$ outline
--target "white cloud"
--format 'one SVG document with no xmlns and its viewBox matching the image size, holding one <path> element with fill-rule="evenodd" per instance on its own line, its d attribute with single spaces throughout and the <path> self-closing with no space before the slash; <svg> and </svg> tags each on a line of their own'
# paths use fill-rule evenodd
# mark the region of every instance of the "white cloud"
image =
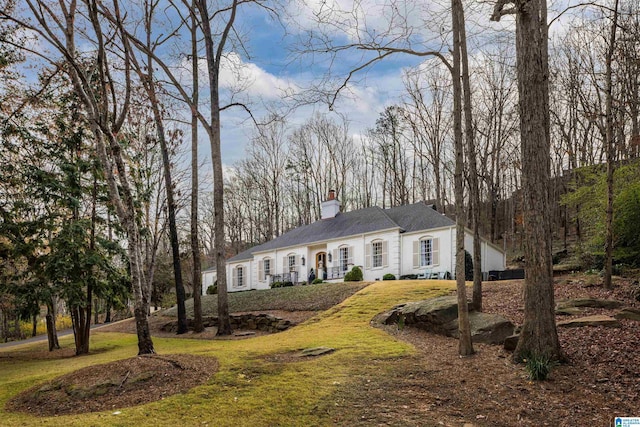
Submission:
<svg viewBox="0 0 640 427">
<path fill-rule="evenodd" d="M 221 62 L 220 81 L 220 87 L 234 92 L 239 91 L 246 92 L 248 96 L 256 96 L 268 99 L 276 99 L 281 97 L 285 94 L 295 93 L 299 91 L 299 87 L 291 81 L 274 75 L 269 73 L 254 63 L 244 62 L 240 56 L 236 53 L 229 53 L 223 57 Z"/>
<path fill-rule="evenodd" d="M 245 98 L 272 100 L 281 98 L 286 94 L 290 95 L 298 92 L 301 88 L 290 79 L 282 78 L 268 72 L 255 63 L 245 61 L 236 52 L 231 52 L 222 56 L 219 73 L 219 87 L 222 92 L 226 91 L 233 96 L 240 94 Z M 188 85 L 191 80 L 191 60 L 183 59 L 177 68 L 180 81 Z M 208 81 L 208 72 L 206 59 L 202 58 L 198 65 L 201 85 L 205 85 Z"/>
</svg>

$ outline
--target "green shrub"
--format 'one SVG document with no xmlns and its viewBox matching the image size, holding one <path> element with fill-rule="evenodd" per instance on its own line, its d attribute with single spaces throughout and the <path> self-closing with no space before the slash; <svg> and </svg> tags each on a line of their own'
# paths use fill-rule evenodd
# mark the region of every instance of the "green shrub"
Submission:
<svg viewBox="0 0 640 427">
<path fill-rule="evenodd" d="M 214 295 L 218 293 L 217 285 L 217 281 L 212 285 L 208 286 L 206 293 L 208 295 Z"/>
<path fill-rule="evenodd" d="M 345 282 L 354 281 L 362 281 L 363 279 L 363 275 L 362 271 L 358 266 L 354 266 L 351 271 L 345 274 L 344 280 Z"/>
<path fill-rule="evenodd" d="M 64 329 L 68 329 L 72 328 L 72 321 L 70 316 L 66 315 L 58 314 L 56 320 L 56 329 L 59 331 Z M 27 337 L 32 335 L 33 325 L 31 321 L 20 321 L 20 327 L 21 335 Z M 46 319 L 44 316 L 39 318 L 36 329 L 36 335 L 41 335 L 46 334 Z"/>
<path fill-rule="evenodd" d="M 167 308 L 172 307 L 177 304 L 177 299 L 175 293 L 166 293 L 168 294 L 163 294 L 162 297 L 160 304 L 161 308 Z"/>
<path fill-rule="evenodd" d="M 275 282 L 271 283 L 270 288 L 275 289 L 273 288 L 290 287 L 294 285 L 291 281 L 290 281 L 277 281 L 279 282 Z"/>
<path fill-rule="evenodd" d="M 388 273 L 383 275 L 383 280 L 396 280 L 396 276 L 394 274 Z"/>
<path fill-rule="evenodd" d="M 556 361 L 545 355 L 533 354 L 523 359 L 523 361 L 525 364 L 525 370 L 526 370 L 530 380 L 537 381 L 541 381 L 546 380 L 553 368 L 557 365 L 557 361 Z"/>
<path fill-rule="evenodd" d="M 313 280 L 312 283 L 313 284 L 318 284 L 323 283 L 323 280 L 319 278 L 317 278 Z"/>
<path fill-rule="evenodd" d="M 473 263 L 473 259 L 471 255 L 468 251 L 465 250 L 465 280 L 468 281 L 473 281 L 474 269 Z"/>
</svg>

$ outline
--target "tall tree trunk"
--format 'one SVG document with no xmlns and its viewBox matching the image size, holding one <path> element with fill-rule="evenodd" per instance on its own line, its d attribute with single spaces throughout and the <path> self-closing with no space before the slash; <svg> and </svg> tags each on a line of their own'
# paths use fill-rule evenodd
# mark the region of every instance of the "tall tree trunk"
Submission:
<svg viewBox="0 0 640 427">
<path fill-rule="evenodd" d="M 606 163 L 607 167 L 606 172 L 607 196 L 606 219 L 605 252 L 604 275 L 604 286 L 609 289 L 612 289 L 612 276 L 613 240 L 613 214 L 615 154 L 614 127 L 614 117 L 612 105 L 613 101 L 612 66 L 617 31 L 618 11 L 619 0 L 615 0 L 608 48 L 606 59 L 605 83 L 606 99 Z"/>
<path fill-rule="evenodd" d="M 47 334 L 49 349 L 49 351 L 53 351 L 55 349 L 60 349 L 57 332 L 56 325 L 56 318 L 57 316 L 54 298 L 53 296 L 47 303 L 47 313 L 46 318 Z"/>
<path fill-rule="evenodd" d="M 479 229 L 480 225 L 480 201 L 476 154 L 475 145 L 475 135 L 472 117 L 472 103 L 466 37 L 464 10 L 461 2 L 459 2 L 459 9 L 457 13 L 458 19 L 457 25 L 460 36 L 460 50 L 462 66 L 462 82 L 464 97 L 464 112 L 466 144 L 469 167 L 470 198 L 471 216 L 473 232 L 473 263 L 474 267 L 473 276 L 473 286 L 472 301 L 473 309 L 477 311 L 482 311 L 482 272 L 481 245 Z"/>
<path fill-rule="evenodd" d="M 462 127 L 462 105 L 461 68 L 461 33 L 459 28 L 460 20 L 459 15 L 462 8 L 461 0 L 452 0 L 452 18 L 454 46 L 453 51 L 453 63 L 451 68 L 453 85 L 454 109 L 454 129 L 455 163 L 454 182 L 456 203 L 456 275 L 458 310 L 459 345 L 458 349 L 460 356 L 468 356 L 474 353 L 469 320 L 465 278 L 465 259 L 464 238 L 465 234 L 464 219 L 464 187 L 463 183 L 464 153 Z"/>
<path fill-rule="evenodd" d="M 105 314 L 105 318 L 104 323 L 110 323 L 111 321 L 111 310 L 112 308 L 111 297 L 107 297 L 106 300 Z"/>
<path fill-rule="evenodd" d="M 550 147 L 549 86 L 547 7 L 546 0 L 516 0 L 514 4 L 516 12 L 517 75 L 519 94 L 523 202 L 523 245 L 525 261 L 524 304 L 524 322 L 514 357 L 517 362 L 532 356 L 548 357 L 558 361 L 562 356 L 556 326 L 552 264 L 551 213 L 549 203 Z M 506 0 L 499 0 L 492 19 L 500 20 Z"/>
<path fill-rule="evenodd" d="M 218 290 L 218 318 L 219 322 L 217 335 L 231 335 L 231 329 L 228 304 L 225 252 L 224 206 L 224 188 L 221 153 L 220 126 L 219 72 L 223 49 L 235 20 L 239 0 L 234 0 L 229 10 L 230 17 L 221 35 L 217 47 L 214 43 L 212 30 L 210 24 L 210 18 L 206 0 L 198 0 L 198 9 L 202 26 L 208 72 L 211 104 L 210 122 L 207 130 L 210 138 L 212 163 L 213 168 L 214 214 L 215 251 L 217 272 Z"/>
<path fill-rule="evenodd" d="M 163 121 L 154 89 L 148 88 L 148 95 L 151 99 L 151 103 L 162 154 L 167 204 L 170 242 L 172 250 L 172 255 L 174 276 L 176 291 L 178 318 L 178 323 L 177 334 L 183 334 L 188 331 L 186 313 L 185 301 L 186 297 L 182 276 L 179 243 L 176 218 L 176 208 L 171 170 L 171 166 Z M 149 86 L 154 85 L 150 81 Z M 148 66 L 151 70 L 152 65 Z"/>
<path fill-rule="evenodd" d="M 134 313 L 138 342 L 138 355 L 156 353 L 151 338 L 148 320 L 150 285 L 145 281 L 144 268 L 144 261 L 141 250 L 141 240 L 135 217 L 135 209 L 132 198 L 125 193 L 125 198 L 121 200 L 119 189 L 113 173 L 113 167 L 107 154 L 104 138 L 108 138 L 110 142 L 110 147 L 117 144 L 114 136 L 110 134 L 106 135 L 101 132 L 97 125 L 93 124 L 92 129 L 96 142 L 98 155 L 107 180 L 110 197 L 115 206 L 119 218 L 127 234 L 127 247 L 134 300 Z"/>
<path fill-rule="evenodd" d="M 192 112 L 191 127 L 191 205 L 190 227 L 191 247 L 193 265 L 193 276 L 192 280 L 193 286 L 194 326 L 194 331 L 197 333 L 204 331 L 202 315 L 202 305 L 201 301 L 202 289 L 201 265 L 198 228 L 198 194 L 199 188 L 198 165 L 198 117 L 195 108 Z M 193 72 L 192 76 L 193 82 L 192 105 L 198 105 L 199 93 L 198 59 L 197 38 L 196 5 L 194 0 L 192 3 L 191 18 L 192 66 Z"/>
<path fill-rule="evenodd" d="M 186 296 L 183 282 L 176 217 L 176 205 L 174 195 L 174 188 L 171 170 L 171 165 L 163 118 L 160 109 L 160 105 L 153 75 L 154 65 L 151 35 L 151 28 L 153 16 L 153 6 L 146 5 L 145 23 L 147 55 L 146 74 L 138 62 L 129 45 L 129 38 L 123 36 L 124 42 L 127 46 L 126 51 L 131 54 L 130 58 L 135 70 L 142 80 L 153 113 L 157 136 L 161 149 L 167 204 L 170 242 L 172 251 L 173 268 L 176 292 L 178 319 L 177 334 L 183 334 L 188 331 L 185 302 Z"/>
<path fill-rule="evenodd" d="M 139 354 L 155 353 L 150 334 L 147 316 L 149 291 L 148 284 L 144 282 L 143 259 L 140 250 L 140 233 L 136 218 L 136 209 L 119 143 L 116 137 L 129 106 L 130 83 L 129 64 L 125 60 L 126 92 L 120 115 L 113 114 L 116 107 L 109 105 L 113 88 L 108 78 L 109 66 L 105 48 L 105 40 L 96 3 L 91 2 L 87 4 L 91 24 L 97 43 L 95 75 L 89 77 L 81 64 L 76 61 L 77 55 L 75 43 L 75 23 L 77 3 L 73 2 L 66 7 L 61 4 L 60 10 L 65 20 L 56 23 L 64 33 L 64 40 L 57 38 L 51 31 L 50 21 L 43 13 L 44 9 L 40 3 L 36 5 L 29 4 L 29 8 L 43 28 L 42 32 L 49 34 L 58 42 L 57 46 L 70 65 L 66 68 L 78 97 L 87 111 L 89 126 L 94 137 L 96 152 L 106 179 L 110 200 L 127 235 L 127 244 L 132 286 L 135 300 L 135 314 Z"/>
</svg>

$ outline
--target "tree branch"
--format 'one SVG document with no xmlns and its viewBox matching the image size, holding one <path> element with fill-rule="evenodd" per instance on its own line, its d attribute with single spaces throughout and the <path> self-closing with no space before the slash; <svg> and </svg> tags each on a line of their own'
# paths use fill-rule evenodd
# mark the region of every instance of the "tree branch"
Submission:
<svg viewBox="0 0 640 427">
<path fill-rule="evenodd" d="M 505 10 L 505 6 L 510 3 L 513 3 L 513 0 L 497 0 L 492 16 L 490 18 L 491 21 L 499 22 L 502 16 L 510 14 L 516 14 L 517 10 L 514 4 L 514 6 Z"/>
</svg>

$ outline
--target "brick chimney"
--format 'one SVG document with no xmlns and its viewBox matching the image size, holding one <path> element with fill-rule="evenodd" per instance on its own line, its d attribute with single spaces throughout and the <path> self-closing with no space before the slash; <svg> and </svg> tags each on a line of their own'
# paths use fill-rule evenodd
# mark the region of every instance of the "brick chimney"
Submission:
<svg viewBox="0 0 640 427">
<path fill-rule="evenodd" d="M 335 197 L 335 190 L 329 190 L 328 199 L 321 203 L 321 219 L 327 219 L 334 218 L 340 211 L 340 203 Z"/>
</svg>

